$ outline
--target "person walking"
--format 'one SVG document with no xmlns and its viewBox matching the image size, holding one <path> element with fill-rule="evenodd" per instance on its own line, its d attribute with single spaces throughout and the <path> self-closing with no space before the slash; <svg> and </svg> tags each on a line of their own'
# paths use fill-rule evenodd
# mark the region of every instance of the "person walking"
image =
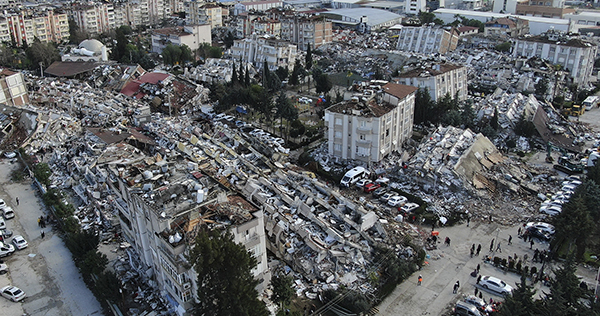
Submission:
<svg viewBox="0 0 600 316">
<path fill-rule="evenodd" d="M 480 270 L 480 264 L 478 264 L 476 270 L 478 274 Z"/>
<path fill-rule="evenodd" d="M 449 237 L 446 237 L 445 240 L 445 244 L 448 246 L 450 246 L 450 243 L 451 241 Z"/>
<path fill-rule="evenodd" d="M 477 287 L 475 287 L 475 295 L 476 297 L 479 291 Z"/>
<path fill-rule="evenodd" d="M 534 244 L 533 238 L 532 240 L 530 237 L 530 248 L 531 250 Z"/>
<path fill-rule="evenodd" d="M 19 199 L 20 198 L 16 197 L 16 201 L 17 207 L 19 204 Z"/>
<path fill-rule="evenodd" d="M 492 239 L 490 245 L 490 249 L 489 249 L 491 253 L 494 249 L 494 240 L 496 239 Z"/>
<path fill-rule="evenodd" d="M 476 251 L 476 255 L 477 257 L 480 253 L 482 247 L 481 244 L 478 244 L 478 246 Z"/>
<path fill-rule="evenodd" d="M 458 289 L 460 285 L 459 286 L 459 281 L 458 281 L 454 284 L 453 289 L 453 294 L 456 294 Z"/>
<path fill-rule="evenodd" d="M 496 252 L 497 251 L 501 253 L 502 252 L 501 247 L 501 243 L 498 243 L 496 248 Z"/>
<path fill-rule="evenodd" d="M 470 216 L 468 215 L 466 220 L 467 222 L 467 227 L 469 227 L 470 221 Z"/>
<path fill-rule="evenodd" d="M 508 241 L 508 245 L 511 245 L 512 243 L 512 235 L 509 235 Z"/>
<path fill-rule="evenodd" d="M 474 248 L 471 248 L 470 251 L 470 257 L 472 258 L 474 254 Z"/>
<path fill-rule="evenodd" d="M 422 275 L 419 275 L 418 278 L 418 284 L 416 285 L 420 286 L 422 283 Z"/>
<path fill-rule="evenodd" d="M 522 230 L 520 226 L 518 229 L 518 236 L 521 236 Z"/>
<path fill-rule="evenodd" d="M 45 233 L 42 229 L 41 234 L 41 238 L 44 239 L 45 235 Z"/>
</svg>

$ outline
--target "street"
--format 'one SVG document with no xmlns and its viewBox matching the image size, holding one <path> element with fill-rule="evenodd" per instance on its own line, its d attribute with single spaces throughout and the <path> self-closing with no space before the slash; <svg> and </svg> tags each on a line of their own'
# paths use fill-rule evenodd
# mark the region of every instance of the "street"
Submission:
<svg viewBox="0 0 600 316">
<path fill-rule="evenodd" d="M 45 237 L 41 237 L 42 228 L 38 226 L 37 220 L 41 215 L 45 215 L 42 203 L 38 198 L 30 180 L 25 180 L 20 183 L 15 183 L 10 180 L 10 173 L 19 165 L 3 158 L 0 161 L 0 197 L 15 210 L 16 217 L 6 221 L 7 228 L 12 231 L 13 235 L 21 235 L 28 241 L 29 246 L 22 250 L 17 250 L 11 256 L 2 258 L 9 267 L 9 273 L 4 275 L 0 276 L 0 288 L 8 284 L 20 287 L 28 296 L 18 304 L 0 297 L 0 309 L 3 315 L 11 316 L 16 315 L 103 315 L 100 305 L 91 292 L 86 286 L 72 260 L 70 252 L 64 245 L 63 241 L 49 225 L 44 229 Z M 20 203 L 16 205 L 17 196 Z"/>
</svg>

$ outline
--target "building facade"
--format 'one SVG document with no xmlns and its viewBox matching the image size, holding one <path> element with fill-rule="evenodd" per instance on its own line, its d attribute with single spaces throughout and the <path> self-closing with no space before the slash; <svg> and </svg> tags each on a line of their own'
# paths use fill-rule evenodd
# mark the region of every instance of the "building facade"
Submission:
<svg viewBox="0 0 600 316">
<path fill-rule="evenodd" d="M 541 58 L 546 60 L 553 64 L 560 64 L 569 74 L 575 84 L 580 84 L 585 85 L 589 83 L 591 77 L 598 48 L 596 45 L 579 39 L 574 37 L 570 37 L 563 33 L 556 32 L 548 32 L 543 35 L 532 37 L 518 38 L 513 46 L 512 57 L 524 57 L 528 58 L 535 57 Z"/>
<path fill-rule="evenodd" d="M 231 47 L 232 57 L 235 60 L 240 60 L 244 62 L 252 63 L 256 68 L 262 68 L 265 61 L 266 61 L 271 71 L 275 70 L 279 67 L 292 67 L 297 57 L 297 49 L 296 45 L 280 40 L 261 37 L 255 35 L 250 38 L 246 38 L 239 40 L 235 40 L 233 46 Z"/>
<path fill-rule="evenodd" d="M 426 54 L 437 53 L 445 53 L 456 49 L 459 37 L 456 31 L 453 29 L 449 31 L 441 27 L 429 26 L 421 26 L 417 27 L 413 26 L 404 26 L 398 35 L 397 49 L 403 51 L 407 51 Z"/>
<path fill-rule="evenodd" d="M 21 106 L 29 103 L 28 90 L 23 77 L 22 73 L 18 72 L 13 72 L 3 68 L 0 72 L 0 104 L 6 104 L 10 106 Z"/>
<path fill-rule="evenodd" d="M 211 27 L 218 27 L 223 26 L 222 17 L 223 14 L 222 7 L 216 4 L 194 1 L 189 1 L 184 3 L 184 8 L 186 15 L 186 25 L 197 24 L 205 24 L 207 23 L 211 25 Z"/>
<path fill-rule="evenodd" d="M 484 32 L 484 36 L 495 36 L 504 38 L 509 37 L 519 37 L 529 33 L 529 21 L 518 18 L 499 18 L 485 23 Z"/>
<path fill-rule="evenodd" d="M 325 110 L 325 123 L 328 128 L 327 134 L 328 140 L 328 151 L 331 156 L 347 159 L 360 160 L 368 163 L 380 161 L 392 152 L 401 150 L 403 142 L 411 137 L 414 113 L 415 92 L 418 88 L 388 82 L 383 88 L 383 92 L 375 98 L 367 99 L 360 99 L 356 96 L 350 100 L 343 101 L 330 107 Z"/>
<path fill-rule="evenodd" d="M 419 68 L 400 74 L 396 82 L 400 84 L 408 85 L 420 88 L 427 88 L 432 99 L 436 101 L 448 94 L 453 98 L 457 96 L 459 100 L 466 100 L 468 93 L 467 88 L 467 71 L 465 67 L 452 64 L 439 64 L 426 68 Z"/>
<path fill-rule="evenodd" d="M 68 39 L 69 35 L 68 17 L 67 14 L 51 11 L 47 11 L 42 14 L 10 14 L 0 18 L 0 41 L 6 42 L 10 42 L 14 40 L 16 44 L 20 46 L 26 43 L 32 43 L 36 37 L 42 42 L 55 42 L 59 43 Z"/>
<path fill-rule="evenodd" d="M 332 23 L 323 17 L 316 16 L 306 17 L 286 17 L 281 19 L 281 39 L 298 45 L 298 49 L 303 50 L 307 50 L 309 44 L 313 50 L 325 44 L 331 43 L 333 38 L 332 33 Z"/>
<path fill-rule="evenodd" d="M 136 27 L 141 25 L 141 11 L 139 3 L 124 2 L 126 3 L 114 3 L 115 23 L 116 27 L 124 25 L 128 25 L 132 27 Z"/>
<path fill-rule="evenodd" d="M 169 44 L 172 44 L 180 46 L 185 44 L 193 51 L 199 48 L 201 44 L 206 43 L 211 44 L 211 27 L 208 23 L 203 25 L 189 25 L 182 27 L 171 27 L 154 30 L 152 34 L 152 52 L 159 53 Z"/>
<path fill-rule="evenodd" d="M 95 35 L 115 29 L 117 27 L 116 23 L 114 8 L 111 3 L 99 3 L 92 5 L 79 5 L 68 8 L 70 18 L 71 17 L 82 31 L 89 33 L 87 34 Z"/>
</svg>

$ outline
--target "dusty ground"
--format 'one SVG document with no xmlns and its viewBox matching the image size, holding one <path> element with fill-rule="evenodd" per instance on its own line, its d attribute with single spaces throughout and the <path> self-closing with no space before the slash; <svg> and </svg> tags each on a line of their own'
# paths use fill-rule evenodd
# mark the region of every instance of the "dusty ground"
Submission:
<svg viewBox="0 0 600 316">
<path fill-rule="evenodd" d="M 59 236 L 48 225 L 45 231 L 45 238 L 41 238 L 41 228 L 38 227 L 37 218 L 44 213 L 42 205 L 29 181 L 18 183 L 11 182 L 9 175 L 11 171 L 19 165 L 0 158 L 0 197 L 15 209 L 16 217 L 6 221 L 8 229 L 13 231 L 14 235 L 21 235 L 29 242 L 29 247 L 21 251 L 17 250 L 12 256 L 3 259 L 9 267 L 9 273 L 0 277 L 0 287 L 11 284 L 21 288 L 27 295 L 27 299 L 17 304 L 0 297 L 0 314 L 8 316 L 19 315 L 102 315 L 101 306 L 84 283 L 77 269 L 74 264 L 70 253 Z M 16 205 L 16 197 L 20 198 L 20 205 Z"/>
</svg>

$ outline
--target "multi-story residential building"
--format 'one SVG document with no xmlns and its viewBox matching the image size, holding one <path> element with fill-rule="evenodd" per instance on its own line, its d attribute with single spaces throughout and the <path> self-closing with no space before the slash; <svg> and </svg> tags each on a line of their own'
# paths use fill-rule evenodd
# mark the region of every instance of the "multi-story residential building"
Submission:
<svg viewBox="0 0 600 316">
<path fill-rule="evenodd" d="M 205 24 L 207 23 L 211 25 L 211 27 L 219 27 L 223 25 L 222 20 L 222 16 L 223 14 L 221 6 L 213 3 L 208 3 L 196 1 L 189 1 L 184 3 L 184 8 L 186 15 L 186 24 L 190 25 L 193 24 Z"/>
<path fill-rule="evenodd" d="M 529 33 L 529 21 L 514 17 L 512 18 L 501 18 L 486 22 L 485 24 L 484 33 L 485 36 L 514 37 L 519 37 Z"/>
<path fill-rule="evenodd" d="M 234 6 L 234 15 L 239 15 L 246 12 L 253 11 L 266 11 L 273 8 L 279 8 L 283 6 L 283 2 L 280 0 L 263 0 L 259 1 L 249 1 L 236 3 Z"/>
<path fill-rule="evenodd" d="M 211 43 L 211 27 L 208 23 L 203 25 L 189 25 L 182 27 L 172 27 L 157 29 L 152 32 L 152 52 L 161 53 L 162 51 L 168 44 L 181 45 L 185 44 L 193 51 L 199 48 L 202 43 Z"/>
<path fill-rule="evenodd" d="M 435 26 L 404 26 L 400 32 L 398 38 L 397 49 L 403 51 L 407 51 L 426 54 L 437 53 L 445 53 L 456 49 L 459 37 L 456 31 L 453 29 L 449 31 L 441 27 Z"/>
<path fill-rule="evenodd" d="M 431 67 L 420 67 L 400 74 L 396 81 L 396 83 L 413 86 L 419 88 L 427 88 L 432 99 L 436 101 L 448 94 L 453 98 L 457 96 L 459 100 L 465 100 L 467 97 L 467 71 L 465 67 L 459 65 L 449 64 L 438 64 Z"/>
<path fill-rule="evenodd" d="M 117 26 L 115 23 L 115 14 L 113 5 L 110 3 L 97 3 L 93 5 L 77 5 L 68 8 L 69 15 L 79 27 L 83 31 L 89 34 L 100 34 L 112 30 Z"/>
<path fill-rule="evenodd" d="M 136 0 L 139 4 L 141 19 L 141 25 L 154 25 L 158 23 L 167 16 L 165 13 L 164 0 Z"/>
<path fill-rule="evenodd" d="M 328 129 L 327 133 L 328 141 L 328 151 L 331 156 L 347 159 L 360 160 L 368 163 L 379 161 L 392 152 L 401 150 L 403 142 L 412 136 L 415 94 L 417 88 L 411 86 L 389 83 L 384 86 L 380 96 L 368 99 L 363 99 L 356 97 L 333 105 L 325 110 L 325 122 Z"/>
<path fill-rule="evenodd" d="M 267 35 L 279 38 L 281 34 L 281 22 L 278 20 L 265 17 L 261 17 L 251 20 L 249 24 L 250 28 L 249 34 L 262 35 Z"/>
<path fill-rule="evenodd" d="M 165 15 L 167 16 L 175 14 L 181 12 L 185 12 L 184 5 L 184 1 L 182 0 L 164 0 Z"/>
<path fill-rule="evenodd" d="M 568 36 L 564 33 L 556 31 L 549 31 L 543 35 L 531 37 L 518 38 L 513 46 L 512 57 L 523 57 L 527 58 L 536 57 L 544 59 L 553 64 L 559 64 L 567 71 L 575 84 L 585 85 L 589 83 L 591 77 L 598 48 L 597 45 L 587 42 L 575 37 Z"/>
<path fill-rule="evenodd" d="M 519 15 L 534 16 L 563 19 L 566 14 L 568 14 L 576 12 L 576 10 L 572 8 L 565 8 L 565 0 L 540 1 L 532 0 L 527 0 L 525 1 L 518 1 L 516 4 L 516 14 Z"/>
<path fill-rule="evenodd" d="M 303 17 L 299 16 L 287 17 L 288 16 L 281 18 L 281 39 L 286 40 L 298 45 L 298 48 L 305 51 L 310 43 L 311 49 L 313 49 L 332 42 L 332 23 L 325 18 L 320 16 Z"/>
<path fill-rule="evenodd" d="M 10 42 L 14 40 L 17 45 L 23 45 L 25 42 L 32 43 L 36 37 L 43 42 L 61 42 L 68 39 L 69 33 L 68 18 L 66 14 L 52 11 L 47 11 L 42 14 L 10 14 L 0 18 L 0 40 Z"/>
<path fill-rule="evenodd" d="M 29 104 L 28 91 L 25 81 L 21 72 L 13 72 L 4 68 L 0 72 L 0 104 L 6 104 L 10 106 L 18 106 L 22 105 Z"/>
<path fill-rule="evenodd" d="M 240 60 L 244 62 L 252 63 L 257 68 L 261 68 L 266 60 L 270 70 L 274 71 L 279 67 L 287 67 L 293 65 L 297 57 L 297 46 L 286 41 L 256 36 L 250 38 L 246 38 L 239 40 L 235 40 L 233 45 L 231 48 L 233 60 Z"/>
<path fill-rule="evenodd" d="M 123 238 L 131 244 L 140 272 L 152 270 L 152 277 L 157 283 L 158 288 L 178 315 L 184 315 L 192 307 L 198 288 L 196 271 L 189 264 L 185 256 L 195 244 L 195 238 L 200 230 L 207 229 L 227 230 L 233 234 L 234 241 L 244 246 L 257 260 L 257 265 L 252 271 L 256 279 L 260 280 L 259 290 L 264 289 L 270 280 L 270 274 L 267 264 L 266 243 L 263 212 L 260 208 L 224 187 L 214 177 L 218 173 L 209 166 L 200 171 L 197 166 L 196 155 L 192 160 L 185 152 L 186 145 L 180 143 L 178 147 L 182 150 L 183 161 L 165 156 L 150 157 L 139 153 L 139 150 L 125 143 L 107 147 L 98 164 L 99 174 L 106 175 L 102 182 L 106 184 L 110 198 L 118 213 Z M 99 129 L 89 130 L 99 137 L 108 132 Z M 113 163 L 116 156 L 127 157 L 118 164 Z"/>
<path fill-rule="evenodd" d="M 126 2 L 124 3 L 114 3 L 115 26 L 118 27 L 124 25 L 128 25 L 132 27 L 136 27 L 141 25 L 141 9 L 139 3 Z"/>
<path fill-rule="evenodd" d="M 0 0 L 0 9 L 9 9 L 16 8 L 22 6 L 23 2 L 24 1 L 18 0 Z"/>
</svg>

